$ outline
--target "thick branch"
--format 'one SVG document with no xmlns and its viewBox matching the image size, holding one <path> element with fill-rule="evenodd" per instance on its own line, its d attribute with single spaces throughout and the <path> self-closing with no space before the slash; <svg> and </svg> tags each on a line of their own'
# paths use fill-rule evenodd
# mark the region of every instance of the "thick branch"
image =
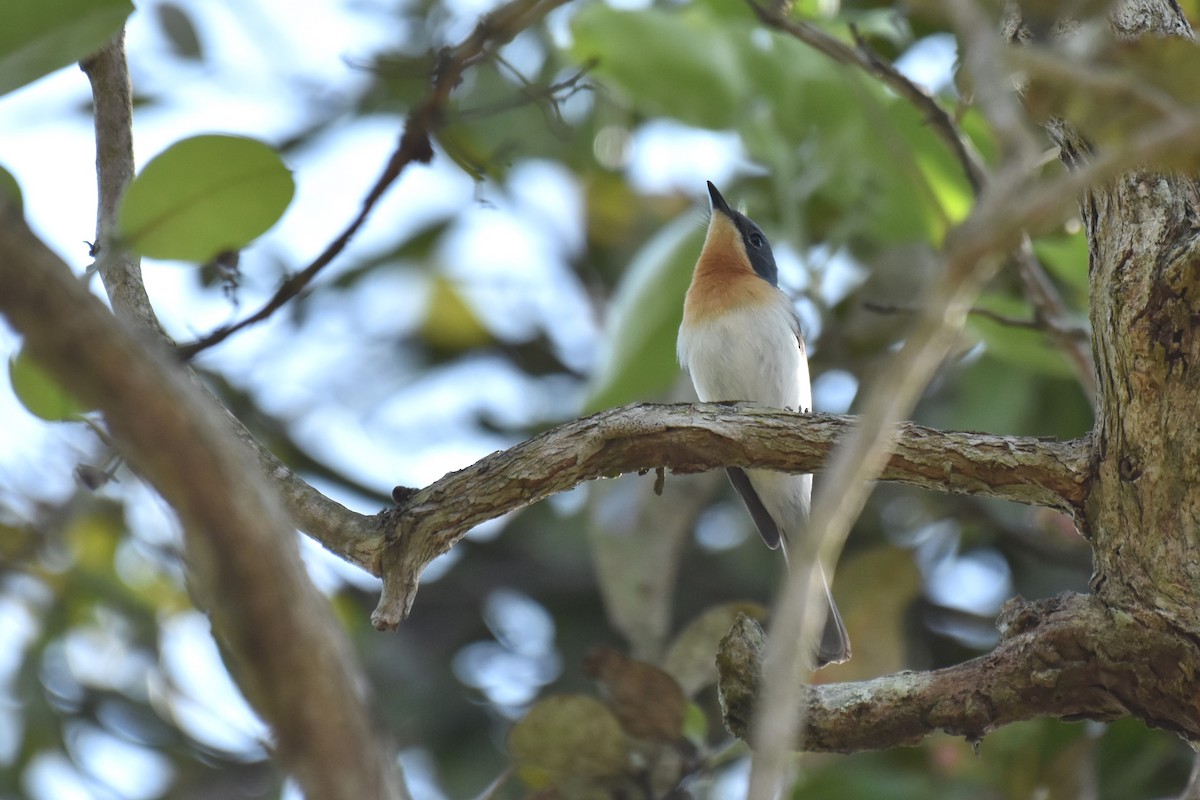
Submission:
<svg viewBox="0 0 1200 800">
<path fill-rule="evenodd" d="M 1192 741 L 1200 741 L 1200 700 L 1190 668 L 1200 657 L 1200 643 L 1167 630 L 1153 619 L 1141 620 L 1109 608 L 1093 596 L 1068 594 L 1032 603 L 1010 601 L 998 622 L 1004 639 L 991 654 L 951 667 L 927 672 L 904 672 L 863 682 L 801 687 L 807 710 L 803 749 L 813 751 L 854 752 L 912 745 L 939 730 L 977 742 L 989 732 L 1009 723 L 1040 717 L 1105 720 L 1132 714 L 1151 726 L 1171 730 Z M 765 639 L 757 623 L 742 616 L 721 644 L 718 656 L 719 682 L 726 726 L 743 739 L 753 730 L 751 719 L 760 688 Z"/>
<path fill-rule="evenodd" d="M 472 527 L 592 479 L 663 467 L 678 473 L 692 473 L 727 466 L 753 466 L 800 473 L 822 470 L 825 457 L 853 426 L 854 418 L 823 414 L 797 414 L 745 405 L 634 405 L 606 411 L 558 427 L 504 451 L 498 452 L 413 494 L 395 511 L 387 512 L 384 523 L 392 542 L 383 555 L 384 593 L 373 619 L 378 628 L 393 628 L 408 614 L 420 573 L 433 558 L 445 552 Z M 906 422 L 896 427 L 897 446 L 880 479 L 942 491 L 995 497 L 1076 512 L 1086 489 L 1089 453 L 1086 441 L 1058 442 L 984 434 L 941 432 Z"/>
<path fill-rule="evenodd" d="M 98 192 L 97 239 L 101 247 L 107 247 L 121 197 L 134 175 L 132 131 L 132 90 L 124 48 L 124 32 L 80 65 L 92 85 L 97 154 L 97 182 Z M 222 407 L 229 427 L 254 454 L 260 473 L 270 479 L 287 511 L 302 530 L 320 533 L 318 537 L 327 548 L 354 564 L 370 570 L 378 547 L 369 543 L 378 540 L 377 525 L 372 517 L 352 512 L 313 488 L 262 445 L 237 417 Z M 116 316 L 135 322 L 138 328 L 166 347 L 175 346 L 158 321 L 143 284 L 139 259 L 124 252 L 108 252 L 102 257 L 106 267 L 101 275 Z M 220 408 L 220 404 L 202 382 L 195 383 Z"/>
<path fill-rule="evenodd" d="M 191 572 L 231 657 L 231 664 L 243 690 L 272 726 L 279 760 L 294 773 L 309 796 L 328 798 L 404 797 L 395 762 L 372 728 L 365 709 L 362 680 L 344 634 L 308 578 L 294 540 L 292 526 L 211 403 L 157 344 L 147 345 L 105 308 L 51 251 L 36 239 L 11 205 L 0 203 L 0 310 L 25 338 L 25 347 L 44 369 L 86 405 L 101 410 L 115 440 L 140 474 L 145 475 L 178 514 L 183 526 Z"/>
</svg>

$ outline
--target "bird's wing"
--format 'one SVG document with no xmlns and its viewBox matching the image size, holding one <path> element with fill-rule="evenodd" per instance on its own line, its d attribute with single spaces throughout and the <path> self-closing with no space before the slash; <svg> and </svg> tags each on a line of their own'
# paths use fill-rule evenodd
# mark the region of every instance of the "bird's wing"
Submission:
<svg viewBox="0 0 1200 800">
<path fill-rule="evenodd" d="M 725 469 L 731 483 L 744 502 L 761 536 L 768 547 L 773 550 L 779 547 L 781 540 L 781 536 L 778 526 L 763 504 L 745 471 L 741 468 L 731 467 Z"/>
</svg>

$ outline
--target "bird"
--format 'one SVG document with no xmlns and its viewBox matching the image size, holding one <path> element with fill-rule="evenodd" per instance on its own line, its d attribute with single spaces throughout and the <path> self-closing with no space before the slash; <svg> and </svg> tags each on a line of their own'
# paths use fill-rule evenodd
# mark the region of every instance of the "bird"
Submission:
<svg viewBox="0 0 1200 800">
<path fill-rule="evenodd" d="M 743 214 L 731 208 L 711 181 L 707 182 L 712 215 L 684 302 L 684 313 L 677 340 L 677 358 L 689 374 L 701 402 L 741 401 L 805 412 L 811 410 L 812 394 L 804 339 L 794 305 L 778 285 L 778 269 L 769 243 L 761 228 Z M 725 471 L 769 549 L 781 549 L 787 563 L 787 539 L 804 535 L 811 501 L 812 477 L 761 469 L 729 467 Z M 823 570 L 819 570 L 827 605 L 826 621 L 815 656 L 817 667 L 848 660 L 851 653 L 849 638 Z"/>
</svg>

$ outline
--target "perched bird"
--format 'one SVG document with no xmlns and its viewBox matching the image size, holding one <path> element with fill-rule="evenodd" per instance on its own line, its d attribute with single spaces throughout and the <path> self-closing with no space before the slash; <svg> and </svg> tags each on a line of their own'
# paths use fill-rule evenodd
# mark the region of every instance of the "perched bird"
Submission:
<svg viewBox="0 0 1200 800">
<path fill-rule="evenodd" d="M 811 407 L 811 387 L 804 341 L 793 305 L 778 287 L 777 269 L 769 243 L 760 228 L 746 216 L 731 209 L 712 182 L 708 183 L 712 212 L 706 238 L 685 299 L 683 320 L 677 342 L 678 359 L 689 373 L 701 401 L 748 401 L 771 407 L 808 411 Z M 788 538 L 804 535 L 810 504 L 812 477 L 758 469 L 726 468 L 730 480 L 746 506 L 765 543 L 772 549 L 785 548 Z M 828 612 L 817 655 L 817 666 L 845 661 L 851 656 L 848 636 L 822 571 Z"/>
</svg>

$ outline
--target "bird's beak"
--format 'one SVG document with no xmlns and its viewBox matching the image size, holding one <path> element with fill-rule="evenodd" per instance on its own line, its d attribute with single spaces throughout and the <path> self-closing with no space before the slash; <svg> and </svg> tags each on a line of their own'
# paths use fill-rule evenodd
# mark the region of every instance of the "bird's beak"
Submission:
<svg viewBox="0 0 1200 800">
<path fill-rule="evenodd" d="M 709 180 L 707 184 L 710 196 L 712 209 L 714 212 L 719 211 L 724 215 L 731 218 L 734 214 L 714 184 Z"/>
</svg>

